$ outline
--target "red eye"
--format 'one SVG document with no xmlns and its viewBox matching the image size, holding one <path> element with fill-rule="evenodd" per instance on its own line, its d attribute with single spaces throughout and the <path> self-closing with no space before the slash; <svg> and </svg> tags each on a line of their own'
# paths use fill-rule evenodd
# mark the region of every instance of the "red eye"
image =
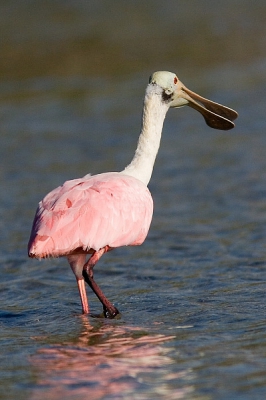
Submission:
<svg viewBox="0 0 266 400">
<path fill-rule="evenodd" d="M 176 76 L 174 79 L 174 84 L 177 84 L 178 80 L 178 78 Z"/>
</svg>

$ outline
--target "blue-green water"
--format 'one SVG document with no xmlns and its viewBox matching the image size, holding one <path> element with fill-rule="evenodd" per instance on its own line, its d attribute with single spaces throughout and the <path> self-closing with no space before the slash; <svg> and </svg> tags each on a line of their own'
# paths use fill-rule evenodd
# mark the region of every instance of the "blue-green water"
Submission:
<svg viewBox="0 0 266 400">
<path fill-rule="evenodd" d="M 146 399 L 263 400 L 266 395 L 265 249 L 266 237 L 266 111 L 265 5 L 263 1 L 226 1 L 217 4 L 211 1 L 116 1 L 74 1 L 20 1 L 0 2 L 1 40 L 0 79 L 0 220 L 1 228 L 0 339 L 1 346 L 0 399 Z M 191 90 L 237 110 L 239 118 L 233 131 L 221 132 L 208 128 L 199 114 L 188 108 L 170 111 L 166 118 L 161 146 L 150 185 L 155 205 L 154 218 L 148 238 L 141 247 L 121 248 L 104 256 L 95 269 L 95 279 L 122 313 L 121 319 L 108 321 L 82 316 L 75 278 L 65 259 L 39 261 L 27 259 L 26 247 L 37 202 L 49 191 L 69 179 L 95 173 L 123 169 L 133 155 L 139 133 L 143 94 L 150 74 L 157 69 L 173 70 Z M 88 288 L 89 299 L 93 313 L 101 312 L 100 304 Z"/>
</svg>

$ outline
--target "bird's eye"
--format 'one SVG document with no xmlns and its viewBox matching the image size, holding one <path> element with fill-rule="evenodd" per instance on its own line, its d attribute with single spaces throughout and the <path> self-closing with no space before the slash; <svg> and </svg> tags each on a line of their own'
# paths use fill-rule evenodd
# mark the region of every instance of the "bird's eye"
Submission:
<svg viewBox="0 0 266 400">
<path fill-rule="evenodd" d="M 177 84 L 178 80 L 178 78 L 176 77 L 174 77 L 174 84 Z"/>
</svg>

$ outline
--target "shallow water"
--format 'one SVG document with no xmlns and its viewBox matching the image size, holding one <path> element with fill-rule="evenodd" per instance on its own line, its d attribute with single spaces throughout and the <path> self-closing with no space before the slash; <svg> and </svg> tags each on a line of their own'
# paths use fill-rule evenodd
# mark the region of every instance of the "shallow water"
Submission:
<svg viewBox="0 0 266 400">
<path fill-rule="evenodd" d="M 0 19 L 3 28 L 0 67 L 0 140 L 1 178 L 0 209 L 1 239 L 0 330 L 1 350 L 0 399 L 208 399 L 263 399 L 266 395 L 265 247 L 266 227 L 266 110 L 265 2 L 225 1 L 218 5 L 210 1 L 133 1 L 112 3 L 104 1 L 80 1 L 0 2 Z M 239 112 L 236 128 L 228 132 L 214 131 L 206 126 L 201 116 L 191 109 L 171 110 L 166 119 L 161 147 L 149 187 L 155 202 L 154 219 L 147 239 L 141 247 L 119 249 L 106 255 L 96 267 L 95 278 L 106 294 L 121 312 L 121 319 L 111 321 L 82 316 L 75 279 L 65 259 L 38 261 L 27 258 L 26 249 L 32 221 L 38 201 L 50 190 L 69 179 L 92 173 L 123 169 L 133 155 L 139 130 L 143 93 L 150 73 L 158 69 L 176 70 L 182 81 L 192 90 L 235 109 Z M 88 291 L 92 313 L 101 312 L 99 301 Z"/>
</svg>

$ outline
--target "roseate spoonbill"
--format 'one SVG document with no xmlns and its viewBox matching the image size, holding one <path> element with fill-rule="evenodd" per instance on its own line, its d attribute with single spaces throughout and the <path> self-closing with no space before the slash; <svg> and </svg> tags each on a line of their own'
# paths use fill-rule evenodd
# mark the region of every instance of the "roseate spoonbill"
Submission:
<svg viewBox="0 0 266 400">
<path fill-rule="evenodd" d="M 82 178 L 68 181 L 61 186 L 48 193 L 40 203 L 36 212 L 28 247 L 29 256 L 35 258 L 57 257 L 66 256 L 76 278 L 80 295 L 83 314 L 89 313 L 89 307 L 87 299 L 84 280 L 86 281 L 103 305 L 104 317 L 113 318 L 120 312 L 105 296 L 95 281 L 93 275 L 93 268 L 103 254 L 119 246 L 136 245 L 142 244 L 146 237 L 150 226 L 153 210 L 153 201 L 147 186 L 150 180 L 156 156 L 159 148 L 164 119 L 169 108 L 176 108 L 188 105 L 201 113 L 209 126 L 216 129 L 228 130 L 234 127 L 233 121 L 238 115 L 236 111 L 201 97 L 184 86 L 173 72 L 160 71 L 154 73 L 150 78 L 145 94 L 142 121 L 142 127 L 135 154 L 130 164 L 122 172 L 109 172 L 92 176 L 88 174 Z M 87 254 L 91 255 L 86 262 Z"/>
</svg>

